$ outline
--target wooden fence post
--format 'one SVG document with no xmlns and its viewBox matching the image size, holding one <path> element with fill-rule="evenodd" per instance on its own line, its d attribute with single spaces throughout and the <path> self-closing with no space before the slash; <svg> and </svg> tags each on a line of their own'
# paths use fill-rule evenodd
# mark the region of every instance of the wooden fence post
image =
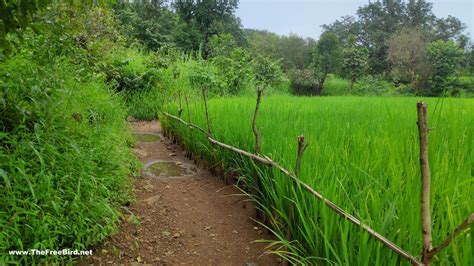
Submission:
<svg viewBox="0 0 474 266">
<path fill-rule="evenodd" d="M 181 117 L 181 114 L 183 110 L 182 107 L 182 103 L 181 92 L 178 92 L 178 98 L 179 106 L 178 113 L 178 117 Z"/>
<path fill-rule="evenodd" d="M 437 246 L 433 248 L 432 241 L 432 233 L 430 207 L 430 170 L 428 156 L 428 135 L 429 129 L 427 123 L 427 104 L 423 102 L 417 102 L 419 136 L 420 148 L 420 162 L 422 182 L 421 193 L 421 210 L 422 232 L 423 245 L 422 262 L 425 265 L 430 265 L 435 255 L 450 244 L 454 238 L 467 228 L 474 222 L 474 213 L 472 213 L 443 241 Z"/>
<path fill-rule="evenodd" d="M 209 118 L 209 114 L 207 102 L 207 97 L 206 93 L 207 89 L 205 88 L 202 89 L 202 94 L 205 106 L 205 112 L 207 124 L 208 134 L 210 136 L 212 136 L 211 129 L 211 123 Z"/>
<path fill-rule="evenodd" d="M 429 255 L 432 248 L 432 230 L 431 225 L 430 202 L 430 170 L 428 156 L 428 131 L 429 131 L 427 123 L 427 105 L 423 102 L 418 102 L 417 104 L 419 136 L 420 154 L 421 180 L 421 211 L 422 233 L 423 246 L 422 261 L 425 265 L 429 265 L 432 259 Z"/>
<path fill-rule="evenodd" d="M 308 145 L 304 143 L 304 135 L 299 135 L 297 141 L 298 139 L 298 143 L 297 158 L 295 168 L 295 178 L 299 178 L 302 156 L 307 146 Z M 291 233 L 290 224 L 294 223 L 294 212 L 295 206 L 294 202 L 290 202 L 288 217 L 288 223 L 286 235 L 286 239 L 290 242 L 292 237 Z M 292 180 L 292 188 L 296 188 L 297 184 L 295 180 Z"/>
<path fill-rule="evenodd" d="M 259 89 L 257 91 L 257 99 L 256 106 L 253 118 L 252 125 L 253 132 L 255 136 L 255 143 L 256 141 L 255 148 L 255 154 L 259 154 L 260 150 L 260 137 L 256 124 L 257 115 L 258 113 L 261 100 L 262 91 L 263 90 Z"/>
<path fill-rule="evenodd" d="M 185 93 L 184 98 L 185 96 L 186 109 L 187 107 L 188 120 L 189 124 L 192 124 L 190 109 L 189 104 L 189 100 L 187 95 Z M 189 131 L 191 142 L 192 143 L 194 142 L 193 137 L 193 133 L 192 128 L 193 127 L 189 126 Z M 192 152 L 188 152 L 190 153 L 188 154 L 190 159 L 192 158 Z"/>
</svg>

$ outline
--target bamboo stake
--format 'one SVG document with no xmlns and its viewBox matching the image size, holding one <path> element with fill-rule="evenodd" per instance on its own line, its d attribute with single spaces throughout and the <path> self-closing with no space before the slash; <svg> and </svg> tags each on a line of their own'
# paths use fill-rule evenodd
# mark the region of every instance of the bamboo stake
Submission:
<svg viewBox="0 0 474 266">
<path fill-rule="evenodd" d="M 257 155 L 260 151 L 260 136 L 258 130 L 256 126 L 256 121 L 259 108 L 261 100 L 262 91 L 263 90 L 259 89 L 257 91 L 257 99 L 256 106 L 253 118 L 252 125 L 253 132 L 255 136 L 255 152 Z"/>
<path fill-rule="evenodd" d="M 422 182 L 421 191 L 421 211 L 422 233 L 423 246 L 422 261 L 425 265 L 430 265 L 432 257 L 429 256 L 432 249 L 432 230 L 431 225 L 430 202 L 430 171 L 428 155 L 428 131 L 429 131 L 427 123 L 427 105 L 423 102 L 417 102 L 418 121 L 420 152 L 420 162 Z"/>
<path fill-rule="evenodd" d="M 387 247 L 414 265 L 424 265 L 412 255 L 381 235 L 370 227 L 364 224 L 359 220 L 342 209 L 335 204 L 328 200 L 321 194 L 308 185 L 297 178 L 294 175 L 267 156 L 262 157 L 237 148 L 227 144 L 217 141 L 207 134 L 207 132 L 198 126 L 186 122 L 179 118 L 164 112 L 163 113 L 164 115 L 174 119 L 190 127 L 198 130 L 207 135 L 210 142 L 224 148 L 228 149 L 244 156 L 246 156 L 256 161 L 268 166 L 277 168 L 281 172 L 293 180 L 305 190 L 314 196 L 319 200 L 323 201 L 327 206 L 341 216 L 345 218 L 352 223 L 361 227 L 369 234 L 381 242 Z"/>
</svg>

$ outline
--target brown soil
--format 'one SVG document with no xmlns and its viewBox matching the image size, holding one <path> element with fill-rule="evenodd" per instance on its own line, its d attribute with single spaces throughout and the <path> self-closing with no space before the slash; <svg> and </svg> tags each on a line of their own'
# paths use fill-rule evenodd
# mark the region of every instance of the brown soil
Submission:
<svg viewBox="0 0 474 266">
<path fill-rule="evenodd" d="M 119 231 L 96 249 L 93 256 L 84 260 L 79 264 L 131 264 L 174 265 L 279 265 L 278 259 L 271 255 L 264 255 L 266 243 L 255 243 L 256 240 L 273 238 L 252 220 L 255 212 L 245 200 L 236 187 L 225 185 L 216 177 L 196 165 L 184 156 L 184 152 L 165 138 L 154 142 L 141 142 L 133 149 L 145 166 L 141 177 L 134 179 L 134 192 L 137 200 L 128 208 L 130 213 L 120 227 Z M 179 166 L 187 167 L 186 175 L 173 177 L 153 174 L 145 169 L 150 163 L 163 162 L 174 162 Z M 161 130 L 159 122 L 132 122 L 134 133 L 160 134 Z"/>
</svg>

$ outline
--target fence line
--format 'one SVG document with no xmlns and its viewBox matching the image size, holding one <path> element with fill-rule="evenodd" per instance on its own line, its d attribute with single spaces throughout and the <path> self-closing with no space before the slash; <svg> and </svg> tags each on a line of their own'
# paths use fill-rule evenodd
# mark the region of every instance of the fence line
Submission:
<svg viewBox="0 0 474 266">
<path fill-rule="evenodd" d="M 383 243 L 387 247 L 414 265 L 424 265 L 414 256 L 386 238 L 367 225 L 363 223 L 358 219 L 345 211 L 334 203 L 327 199 L 325 197 L 310 186 L 299 179 L 291 172 L 284 168 L 267 156 L 260 156 L 240 149 L 230 145 L 218 141 L 212 138 L 210 134 L 200 127 L 194 124 L 185 121 L 164 111 L 161 111 L 164 115 L 177 121 L 192 129 L 195 129 L 206 135 L 209 142 L 242 155 L 250 158 L 258 162 L 271 167 L 274 167 L 300 185 L 308 192 L 324 203 L 327 206 L 341 216 L 348 220 L 352 223 L 363 228 L 368 233 L 376 239 Z"/>
</svg>

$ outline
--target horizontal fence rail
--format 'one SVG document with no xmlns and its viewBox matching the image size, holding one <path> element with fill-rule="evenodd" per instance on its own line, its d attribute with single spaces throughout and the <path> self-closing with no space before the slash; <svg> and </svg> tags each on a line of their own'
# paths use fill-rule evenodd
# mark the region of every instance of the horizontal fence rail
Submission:
<svg viewBox="0 0 474 266">
<path fill-rule="evenodd" d="M 332 210 L 352 223 L 362 228 L 370 235 L 382 243 L 387 247 L 414 265 L 424 265 L 414 256 L 386 238 L 367 225 L 363 223 L 358 219 L 345 211 L 334 203 L 327 199 L 313 188 L 299 179 L 292 173 L 278 164 L 269 157 L 264 155 L 263 157 L 215 140 L 208 132 L 195 124 L 189 123 L 180 118 L 163 111 L 162 110 L 163 115 L 173 119 L 192 129 L 195 129 L 206 135 L 209 142 L 223 148 L 250 158 L 259 163 L 275 168 L 298 184 L 317 199 L 323 202 Z"/>
</svg>

